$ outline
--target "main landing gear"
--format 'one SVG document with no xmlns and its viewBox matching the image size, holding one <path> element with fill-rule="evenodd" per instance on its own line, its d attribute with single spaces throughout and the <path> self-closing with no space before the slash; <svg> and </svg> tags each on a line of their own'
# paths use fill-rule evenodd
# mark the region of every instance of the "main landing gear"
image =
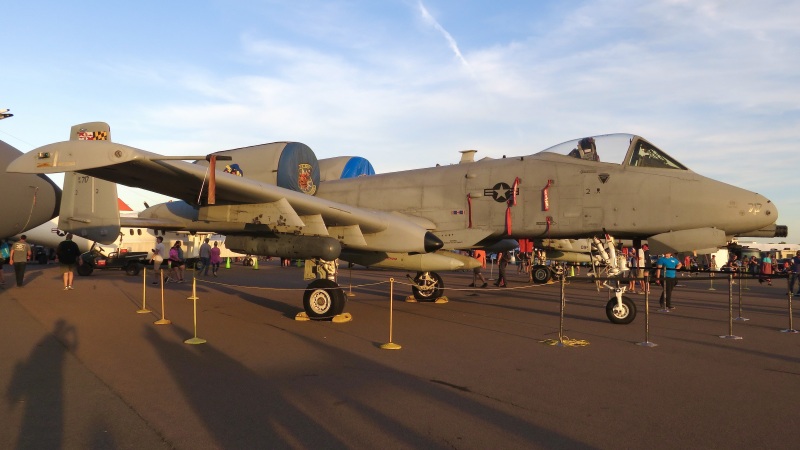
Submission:
<svg viewBox="0 0 800 450">
<path fill-rule="evenodd" d="M 314 319 L 327 319 L 343 313 L 345 307 L 347 298 L 344 292 L 336 282 L 326 279 L 318 279 L 310 283 L 306 289 L 303 298 L 304 309 L 309 318 Z"/>
</svg>

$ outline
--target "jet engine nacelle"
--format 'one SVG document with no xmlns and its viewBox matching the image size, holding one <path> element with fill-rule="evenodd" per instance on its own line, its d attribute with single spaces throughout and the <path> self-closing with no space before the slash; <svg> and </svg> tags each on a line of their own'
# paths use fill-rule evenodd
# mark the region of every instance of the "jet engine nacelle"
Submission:
<svg viewBox="0 0 800 450">
<path fill-rule="evenodd" d="M 292 190 L 312 195 L 316 194 L 320 181 L 320 168 L 319 163 L 313 151 L 307 145 L 297 142 L 278 142 L 217 152 L 214 155 L 232 157 L 231 161 L 217 162 L 217 169 L 225 172 Z M 201 160 L 195 163 L 208 166 L 209 162 Z"/>
<path fill-rule="evenodd" d="M 274 256 L 286 258 L 309 259 L 318 258 L 329 261 L 339 258 L 341 251 L 341 245 L 338 240 L 330 237 L 320 236 L 286 235 L 278 235 L 274 237 L 261 237 L 229 235 L 225 240 L 226 247 L 235 252 L 253 255 L 268 256 Z"/>
</svg>

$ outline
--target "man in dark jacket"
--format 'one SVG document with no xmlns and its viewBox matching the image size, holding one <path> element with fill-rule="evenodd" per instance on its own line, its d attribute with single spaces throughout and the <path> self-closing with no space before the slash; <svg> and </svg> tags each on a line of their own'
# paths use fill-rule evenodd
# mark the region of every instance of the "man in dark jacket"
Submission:
<svg viewBox="0 0 800 450">
<path fill-rule="evenodd" d="M 56 254 L 59 260 L 62 271 L 64 284 L 64 290 L 73 290 L 73 285 L 74 270 L 77 260 L 79 263 L 79 257 L 80 251 L 78 245 L 72 241 L 73 234 L 67 233 L 64 241 L 59 244 L 56 250 Z"/>
</svg>

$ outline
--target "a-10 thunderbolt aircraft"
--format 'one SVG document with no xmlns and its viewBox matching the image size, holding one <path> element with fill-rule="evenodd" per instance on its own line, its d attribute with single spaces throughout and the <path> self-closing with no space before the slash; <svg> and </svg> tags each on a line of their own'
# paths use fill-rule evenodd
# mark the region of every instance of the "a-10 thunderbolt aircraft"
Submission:
<svg viewBox="0 0 800 450">
<path fill-rule="evenodd" d="M 698 175 L 641 137 L 625 133 L 571 140 L 533 155 L 473 161 L 474 151 L 465 151 L 460 164 L 320 182 L 320 165 L 310 148 L 298 142 L 278 142 L 196 156 L 166 156 L 111 142 L 107 123 L 95 122 L 73 126 L 70 140 L 39 147 L 14 161 L 7 171 L 27 173 L 67 172 L 59 228 L 103 242 L 119 235 L 115 185 L 100 180 L 146 189 L 182 200 L 153 206 L 139 216 L 150 228 L 213 231 L 227 236 L 226 246 L 241 253 L 330 261 L 337 258 L 361 265 L 416 271 L 414 294 L 419 300 L 434 300 L 443 294 L 444 284 L 437 271 L 474 268 L 478 261 L 448 250 L 484 248 L 508 239 L 587 238 L 602 235 L 631 239 L 647 239 L 653 252 L 690 250 L 724 245 L 730 235 L 775 233 L 778 213 L 774 204 L 764 196 Z M 304 309 L 311 318 L 327 318 L 342 313 L 347 298 L 332 280 L 313 280 L 304 293 Z M 635 316 L 635 306 L 618 298 L 608 318 L 617 323 L 627 323 Z M 615 154 L 620 158 L 608 163 L 608 157 Z"/>
</svg>

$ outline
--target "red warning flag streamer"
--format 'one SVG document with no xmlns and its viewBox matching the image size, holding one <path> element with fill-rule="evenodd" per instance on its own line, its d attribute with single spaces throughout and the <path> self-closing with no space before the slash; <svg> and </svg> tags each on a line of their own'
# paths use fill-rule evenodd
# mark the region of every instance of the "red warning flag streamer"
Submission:
<svg viewBox="0 0 800 450">
<path fill-rule="evenodd" d="M 472 207 L 471 194 L 468 193 L 467 197 L 468 207 L 468 228 L 472 228 Z"/>
<path fill-rule="evenodd" d="M 208 198 L 208 205 L 215 205 L 215 198 L 216 180 L 215 182 L 216 163 L 217 155 L 210 155 L 209 162 L 209 175 Z"/>
<path fill-rule="evenodd" d="M 511 190 L 511 194 L 507 202 L 506 219 L 506 234 L 511 235 L 512 230 L 512 226 L 511 207 L 517 204 L 516 198 L 518 189 L 520 182 L 519 177 L 516 177 Z"/>
<path fill-rule="evenodd" d="M 512 187 L 512 191 L 510 201 L 510 205 L 508 206 L 515 206 L 517 203 L 516 198 L 520 181 L 519 177 L 516 177 Z"/>
<path fill-rule="evenodd" d="M 549 195 L 548 191 L 553 182 L 553 180 L 548 180 L 547 184 L 544 188 L 542 192 L 542 199 L 543 203 L 542 208 L 543 211 L 549 211 L 550 204 L 549 201 Z"/>
</svg>

